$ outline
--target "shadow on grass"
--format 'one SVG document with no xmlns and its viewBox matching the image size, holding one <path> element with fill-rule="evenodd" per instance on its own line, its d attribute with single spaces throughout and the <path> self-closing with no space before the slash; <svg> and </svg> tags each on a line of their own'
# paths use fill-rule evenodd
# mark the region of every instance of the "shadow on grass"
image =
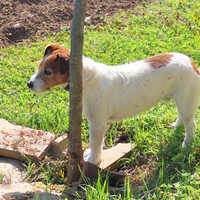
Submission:
<svg viewBox="0 0 200 200">
<path fill-rule="evenodd" d="M 158 150 L 157 154 L 152 157 L 151 152 L 149 158 L 149 163 L 150 163 L 156 167 L 151 171 L 147 177 L 143 177 L 143 191 L 137 192 L 136 197 L 139 197 L 143 199 L 148 199 L 153 197 L 157 199 L 163 199 L 167 193 L 172 196 L 178 191 L 187 193 L 186 191 L 182 191 L 181 184 L 186 186 L 191 184 L 192 177 L 196 174 L 196 171 L 199 164 L 200 158 L 199 154 L 200 144 L 198 141 L 199 139 L 199 135 L 196 135 L 190 145 L 186 150 L 182 146 L 182 142 L 184 137 L 185 131 L 185 127 L 179 127 L 174 129 L 174 133 L 170 136 L 165 138 L 158 146 L 159 150 Z"/>
<path fill-rule="evenodd" d="M 185 128 L 183 127 L 177 127 L 172 135 L 166 139 L 167 141 L 161 144 L 160 143 L 159 151 L 157 155 L 157 157 L 159 161 L 157 164 L 157 169 L 154 173 L 153 178 L 154 176 L 153 180 L 148 180 L 148 186 L 149 184 L 151 189 L 152 188 L 158 187 L 163 184 L 168 184 L 172 185 L 173 183 L 178 182 L 182 180 L 182 175 L 186 173 L 194 174 L 192 173 L 194 173 L 199 161 L 199 147 L 193 140 L 186 150 L 182 147 L 182 143 L 184 136 L 185 132 Z"/>
</svg>

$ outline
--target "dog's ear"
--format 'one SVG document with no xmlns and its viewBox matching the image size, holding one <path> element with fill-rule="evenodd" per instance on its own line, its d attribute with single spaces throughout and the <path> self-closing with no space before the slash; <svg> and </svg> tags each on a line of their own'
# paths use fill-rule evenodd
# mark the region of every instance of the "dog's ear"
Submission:
<svg viewBox="0 0 200 200">
<path fill-rule="evenodd" d="M 66 55 L 57 55 L 57 58 L 56 58 L 58 62 L 59 69 L 61 74 L 65 74 L 65 73 L 69 72 L 69 57 Z"/>
<path fill-rule="evenodd" d="M 47 46 L 45 50 L 44 55 L 44 56 L 50 54 L 52 54 L 52 52 L 58 49 L 62 49 L 65 48 L 57 44 L 53 43 L 52 43 L 48 45 Z"/>
<path fill-rule="evenodd" d="M 44 56 L 48 54 L 50 54 L 54 51 L 53 50 L 52 46 L 48 45 L 45 50 L 44 55 Z"/>
</svg>

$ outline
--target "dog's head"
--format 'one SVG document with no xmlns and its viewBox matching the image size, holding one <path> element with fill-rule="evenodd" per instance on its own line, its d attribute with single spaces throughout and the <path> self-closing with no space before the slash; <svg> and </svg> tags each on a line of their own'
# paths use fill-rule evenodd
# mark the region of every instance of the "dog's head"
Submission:
<svg viewBox="0 0 200 200">
<path fill-rule="evenodd" d="M 37 93 L 41 93 L 49 90 L 53 87 L 58 85 L 68 90 L 69 70 L 69 68 L 70 50 L 56 44 L 51 44 L 46 47 L 43 57 L 39 63 L 39 68 L 37 72 L 32 76 L 27 85 L 33 92 Z"/>
</svg>

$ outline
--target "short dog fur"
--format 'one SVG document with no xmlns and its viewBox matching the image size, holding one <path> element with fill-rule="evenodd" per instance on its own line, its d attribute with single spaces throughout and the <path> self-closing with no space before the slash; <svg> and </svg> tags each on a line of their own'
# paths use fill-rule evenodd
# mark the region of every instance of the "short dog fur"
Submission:
<svg viewBox="0 0 200 200">
<path fill-rule="evenodd" d="M 179 126 L 183 124 L 186 130 L 183 146 L 187 147 L 194 135 L 195 129 L 195 114 L 198 106 L 200 91 L 200 73 L 192 60 L 188 56 L 178 53 L 167 53 L 154 56 L 141 61 L 137 61 L 132 63 L 115 66 L 108 66 L 105 64 L 99 63 L 83 56 L 83 113 L 88 119 L 90 126 L 90 146 L 91 152 L 88 161 L 94 164 L 99 164 L 101 160 L 101 152 L 104 135 L 109 126 L 108 123 L 117 121 L 134 116 L 150 108 L 161 100 L 166 102 L 173 98 L 178 110 L 178 118 L 171 126 Z M 28 87 L 35 93 L 42 93 L 57 85 L 59 85 L 68 90 L 70 51 L 56 44 L 51 44 L 46 47 L 44 55 L 39 64 L 39 68 L 36 74 L 33 75 L 28 83 Z"/>
</svg>

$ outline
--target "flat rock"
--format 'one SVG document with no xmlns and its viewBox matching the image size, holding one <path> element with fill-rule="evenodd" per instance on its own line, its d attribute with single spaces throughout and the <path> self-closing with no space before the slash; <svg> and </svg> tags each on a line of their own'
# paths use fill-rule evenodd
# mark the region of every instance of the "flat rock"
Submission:
<svg viewBox="0 0 200 200">
<path fill-rule="evenodd" d="M 126 174 L 113 171 L 118 168 L 123 161 L 123 158 L 127 158 L 131 155 L 132 151 L 136 146 L 133 142 L 133 144 L 129 143 L 120 143 L 113 147 L 102 151 L 101 158 L 101 162 L 99 166 L 93 164 L 89 162 L 84 162 L 83 165 L 83 174 L 88 178 L 93 179 L 91 180 L 97 179 L 99 171 L 103 172 L 106 175 L 109 170 L 109 179 L 115 182 L 117 182 L 124 179 L 126 175 Z M 80 179 L 72 184 L 75 186 L 85 183 L 85 181 L 81 176 Z M 86 156 L 88 155 L 87 153 Z"/>
<path fill-rule="evenodd" d="M 52 146 L 54 141 L 57 137 L 52 133 L 47 132 L 42 130 L 37 130 L 21 126 L 14 125 L 3 119 L 0 119 L 0 156 L 3 156 L 18 159 L 22 159 L 27 157 L 32 160 L 39 160 L 43 158 L 47 153 Z"/>
<path fill-rule="evenodd" d="M 130 155 L 132 151 L 135 147 L 136 146 L 135 144 L 127 143 L 120 143 L 113 147 L 102 151 L 101 159 L 102 159 L 101 163 L 99 167 L 105 170 L 109 170 L 112 171 L 117 168 L 120 164 L 122 160 L 122 158 L 128 158 Z"/>
</svg>

